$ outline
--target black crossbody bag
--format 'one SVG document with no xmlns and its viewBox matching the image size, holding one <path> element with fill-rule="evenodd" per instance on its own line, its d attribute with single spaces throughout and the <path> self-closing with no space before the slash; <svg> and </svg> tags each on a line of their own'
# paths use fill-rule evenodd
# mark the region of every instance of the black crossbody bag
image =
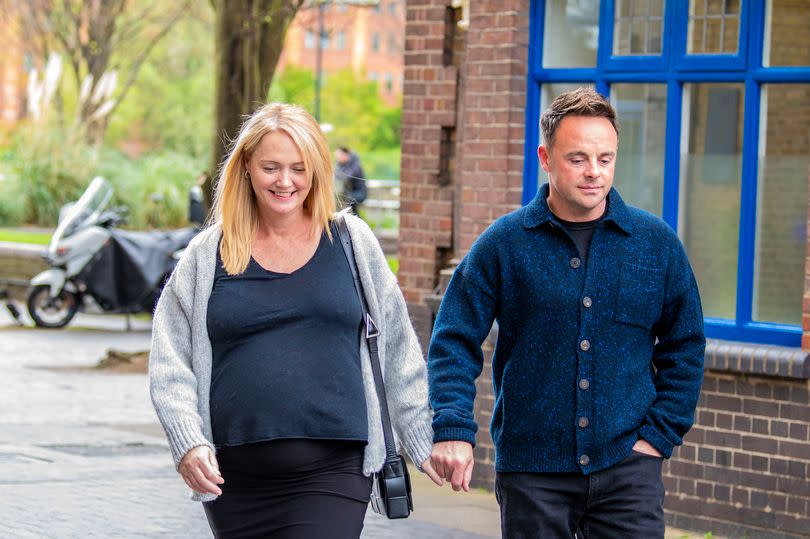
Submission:
<svg viewBox="0 0 810 539">
<path fill-rule="evenodd" d="M 386 516 L 390 519 L 407 518 L 413 509 L 410 477 L 404 458 L 396 452 L 384 384 L 380 365 L 377 338 L 380 332 L 370 315 L 358 272 L 351 239 L 343 215 L 339 215 L 335 220 L 343 249 L 352 272 L 355 286 L 364 316 L 365 338 L 368 344 L 376 390 L 380 406 L 386 453 L 385 462 L 382 469 L 374 474 L 370 503 L 374 512 Z"/>
</svg>

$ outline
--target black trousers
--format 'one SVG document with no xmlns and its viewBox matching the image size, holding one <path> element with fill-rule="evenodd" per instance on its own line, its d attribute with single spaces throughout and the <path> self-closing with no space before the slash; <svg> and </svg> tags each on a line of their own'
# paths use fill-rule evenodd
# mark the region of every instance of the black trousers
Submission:
<svg viewBox="0 0 810 539">
<path fill-rule="evenodd" d="M 216 452 L 221 473 L 225 482 L 221 487 L 223 494 L 213 501 L 202 504 L 215 538 L 334 539 L 355 539 L 360 536 L 370 496 L 371 478 L 363 475 L 362 470 L 364 443 L 327 440 L 281 440 L 221 448 Z"/>
<path fill-rule="evenodd" d="M 580 473 L 496 473 L 496 494 L 500 507 L 503 539 L 566 538 L 601 539 L 605 538 L 640 539 L 664 538 L 665 528 L 663 510 L 664 489 L 661 474 L 662 459 L 635 452 L 610 468 L 586 476 Z"/>
</svg>

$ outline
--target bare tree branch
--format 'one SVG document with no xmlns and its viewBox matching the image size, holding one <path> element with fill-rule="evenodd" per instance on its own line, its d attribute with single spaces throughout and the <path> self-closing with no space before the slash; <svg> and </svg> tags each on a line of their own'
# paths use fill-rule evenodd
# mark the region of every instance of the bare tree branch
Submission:
<svg viewBox="0 0 810 539">
<path fill-rule="evenodd" d="M 135 81 L 142 65 L 154 47 L 182 17 L 189 5 L 191 0 L 185 0 L 159 31 L 135 60 L 129 72 L 129 76 L 123 85 L 121 91 L 116 98 L 115 104 L 111 110 L 110 114 L 116 110 L 118 106 L 123 100 Z"/>
</svg>

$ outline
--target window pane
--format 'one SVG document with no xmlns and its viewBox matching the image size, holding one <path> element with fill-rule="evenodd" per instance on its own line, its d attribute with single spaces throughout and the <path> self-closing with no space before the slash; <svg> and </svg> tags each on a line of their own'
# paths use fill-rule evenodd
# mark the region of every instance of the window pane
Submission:
<svg viewBox="0 0 810 539">
<path fill-rule="evenodd" d="M 807 38 L 807 31 L 810 26 L 810 5 L 806 2 L 795 0 L 774 0 L 767 4 L 766 24 L 765 49 L 763 53 L 763 62 L 765 66 L 810 66 L 810 42 Z"/>
<path fill-rule="evenodd" d="M 576 67 L 596 67 L 596 62 L 598 39 L 599 1 L 564 0 L 546 2 L 545 25 L 543 48 L 543 67 L 571 68 Z"/>
<path fill-rule="evenodd" d="M 810 132 L 804 119 L 810 117 L 810 85 L 763 85 L 761 105 L 761 116 L 757 224 L 756 265 L 753 320 L 801 325 L 806 243 L 809 156 L 807 150 L 810 145 Z"/>
<path fill-rule="evenodd" d="M 704 314 L 708 317 L 735 319 L 737 284 L 738 241 L 739 231 L 741 151 L 742 147 L 744 88 L 742 84 L 685 84 L 684 89 L 684 104 L 683 133 L 681 153 L 680 210 L 679 223 L 680 233 L 696 275 L 703 303 Z"/>
<path fill-rule="evenodd" d="M 663 9 L 664 0 L 617 0 L 614 13 L 614 33 L 613 54 L 617 56 L 661 54 L 662 46 Z"/>
<path fill-rule="evenodd" d="M 738 30 L 738 21 L 733 19 L 731 20 L 726 20 L 723 32 L 723 37 L 722 50 L 726 53 L 736 53 L 737 49 L 737 44 L 739 39 Z"/>
<path fill-rule="evenodd" d="M 666 102 L 666 84 L 616 84 L 611 87 L 611 101 L 616 110 L 620 126 L 619 147 L 615 175 L 615 185 L 625 202 L 660 216 L 662 212 L 664 165 Z"/>
<path fill-rule="evenodd" d="M 690 0 L 688 31 L 688 54 L 737 54 L 739 47 L 739 4 L 731 0 Z"/>
</svg>

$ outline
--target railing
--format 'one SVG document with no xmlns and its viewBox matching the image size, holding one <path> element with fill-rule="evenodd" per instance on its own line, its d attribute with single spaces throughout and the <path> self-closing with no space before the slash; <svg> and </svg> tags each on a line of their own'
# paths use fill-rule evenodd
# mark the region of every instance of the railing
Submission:
<svg viewBox="0 0 810 539">
<path fill-rule="evenodd" d="M 400 191 L 400 184 L 398 180 L 367 179 L 366 184 L 368 191 L 367 199 L 360 205 L 360 211 L 362 216 L 372 229 L 380 242 L 386 254 L 393 255 L 397 253 L 397 242 L 399 225 Z"/>
</svg>

